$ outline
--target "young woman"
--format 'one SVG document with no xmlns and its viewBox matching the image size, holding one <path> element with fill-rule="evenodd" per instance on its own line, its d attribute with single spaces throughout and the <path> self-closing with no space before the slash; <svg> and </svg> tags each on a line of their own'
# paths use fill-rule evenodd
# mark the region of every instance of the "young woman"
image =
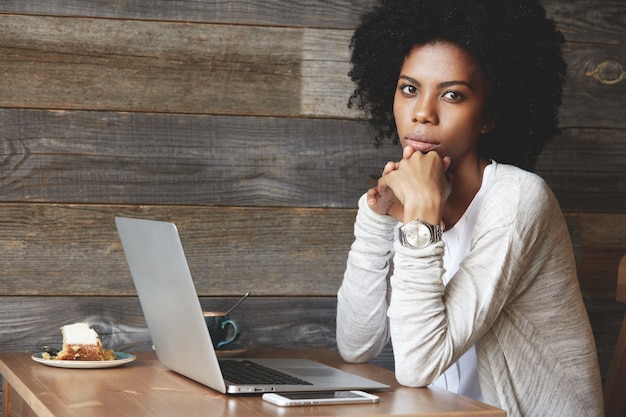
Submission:
<svg viewBox="0 0 626 417">
<path fill-rule="evenodd" d="M 366 361 L 376 357 L 391 339 L 395 356 L 396 376 L 401 384 L 418 387 L 431 385 L 446 388 L 505 409 L 508 416 L 601 416 L 603 412 L 601 387 L 595 344 L 577 280 L 575 261 L 567 227 L 555 197 L 541 178 L 529 172 L 547 140 L 555 134 L 565 68 L 561 50 L 563 38 L 536 0 L 386 0 L 363 18 L 352 39 L 352 78 L 357 87 L 350 103 L 366 111 L 382 140 L 389 135 L 403 146 L 399 161 L 386 164 L 377 185 L 361 197 L 355 225 L 355 240 L 350 251 L 343 283 L 338 293 L 337 340 L 340 352 L 346 361 Z"/>
</svg>

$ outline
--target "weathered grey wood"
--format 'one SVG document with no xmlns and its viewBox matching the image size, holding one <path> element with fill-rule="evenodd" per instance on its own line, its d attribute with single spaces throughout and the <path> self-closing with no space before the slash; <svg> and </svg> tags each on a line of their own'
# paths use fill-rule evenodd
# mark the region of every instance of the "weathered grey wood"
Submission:
<svg viewBox="0 0 626 417">
<path fill-rule="evenodd" d="M 624 304 L 613 301 L 598 301 L 586 299 L 586 305 L 596 342 L 600 367 L 603 378 L 607 377 L 606 376 L 617 341 L 618 334 L 626 311 Z"/>
<path fill-rule="evenodd" d="M 626 38 L 624 30 L 624 17 L 626 13 L 626 3 L 621 0 L 578 0 L 574 1 L 554 0 L 541 0 L 547 11 L 548 16 L 555 19 L 558 27 L 563 33 L 568 42 L 583 42 L 614 44 L 621 44 Z"/>
<path fill-rule="evenodd" d="M 288 2 L 280 0 L 251 0 L 244 2 L 227 2 L 212 0 L 196 1 L 174 0 L 145 0 L 141 2 L 117 2 L 113 5 L 107 0 L 4 0 L 0 4 L 0 13 L 32 14 L 37 15 L 55 15 L 133 19 L 255 24 L 286 26 L 303 26 L 324 28 L 351 29 L 356 26 L 361 15 L 371 9 L 377 2 L 373 0 L 353 0 L 333 1 L 315 0 L 304 2 Z M 619 39 L 624 39 L 623 22 L 620 18 L 626 14 L 626 3 L 620 0 L 578 0 L 574 2 L 567 2 L 560 0 L 542 0 L 549 16 L 555 18 L 569 41 L 585 40 L 590 42 L 619 43 Z"/>
<path fill-rule="evenodd" d="M 626 131 L 610 129 L 573 128 L 563 130 L 562 133 L 549 142 L 538 159 L 535 169 L 537 173 L 545 179 L 557 197 L 562 209 L 567 212 L 626 212 L 626 181 L 622 180 L 626 177 Z"/>
<path fill-rule="evenodd" d="M 134 113 L 62 112 L 0 109 L 0 200 L 5 201 L 152 204 L 196 204 L 256 206 L 355 207 L 358 197 L 372 185 L 371 180 L 379 177 L 386 161 L 400 157 L 400 148 L 389 143 L 378 149 L 373 145 L 373 135 L 363 123 L 353 121 L 246 117 L 175 115 Z"/>
<path fill-rule="evenodd" d="M 152 343 L 138 299 L 134 297 L 0 297 L 0 328 L 1 352 L 20 351 L 39 352 L 42 345 L 62 346 L 61 326 L 80 321 L 88 321 L 99 334 L 104 347 L 122 351 L 134 351 L 151 350 Z M 242 331 L 239 341 L 250 348 L 327 348 L 336 349 L 335 331 L 336 297 L 256 297 L 252 295 L 229 316 L 240 324 Z M 200 298 L 203 311 L 225 311 L 236 302 L 236 297 Z M 375 362 L 390 369 L 394 361 L 388 348 Z"/>
<path fill-rule="evenodd" d="M 354 88 L 347 75 L 348 69 L 350 31 L 184 23 L 5 15 L 0 26 L 0 51 L 5 59 L 0 62 L 0 105 L 5 107 L 225 114 L 356 118 L 359 114 L 344 105 Z M 626 129 L 626 120 L 613 110 L 622 104 L 626 82 L 620 69 L 626 67 L 626 52 L 617 45 L 569 43 L 566 50 L 569 69 L 560 122 L 564 127 L 583 126 Z"/>
<path fill-rule="evenodd" d="M 615 300 L 617 267 L 621 258 L 626 252 L 626 242 L 623 237 L 626 236 L 626 214 L 622 212 L 613 214 L 604 213 L 600 214 L 587 213 L 565 214 L 577 261 L 577 271 L 583 295 L 592 299 L 610 301 Z"/>
<path fill-rule="evenodd" d="M 7 106 L 66 109 L 71 108 L 108 109 L 199 113 L 289 115 L 299 115 L 302 29 L 192 24 L 187 23 L 124 21 L 105 19 L 81 19 L 27 16 L 3 16 L 0 52 L 10 58 L 1 60 L 0 75 L 22 91 L 22 99 L 14 89 L 1 104 Z"/>
<path fill-rule="evenodd" d="M 114 224 L 114 215 L 121 215 L 174 221 L 178 226 L 198 292 L 203 296 L 237 295 L 253 289 L 258 296 L 334 296 L 341 282 L 348 250 L 353 240 L 354 209 L 317 209 L 157 206 L 44 205 L 0 204 L 0 248 L 2 255 L 0 274 L 0 295 L 110 296 L 135 295 L 134 288 Z M 615 273 L 619 259 L 626 251 L 626 214 L 596 214 L 583 213 L 566 215 L 577 257 L 579 277 L 584 294 L 590 298 L 613 300 L 615 296 Z"/>
<path fill-rule="evenodd" d="M 0 297 L 0 339 L 2 343 L 2 351 L 40 351 L 42 345 L 60 346 L 62 342 L 60 326 L 80 321 L 88 321 L 99 334 L 104 347 L 122 351 L 151 350 L 151 340 L 138 299 L 133 297 Z M 320 347 L 335 348 L 335 321 L 336 301 L 334 297 L 293 298 L 285 297 L 256 297 L 252 288 L 252 294 L 247 301 L 238 307 L 230 316 L 242 326 L 241 342 L 252 348 L 273 347 L 291 348 Z M 224 311 L 234 304 L 238 297 L 200 298 L 203 311 Z"/>
<path fill-rule="evenodd" d="M 387 161 L 397 159 L 400 148 L 389 143 L 378 149 L 373 146 L 372 134 L 363 123 L 352 121 L 216 116 L 208 116 L 68 111 L 64 112 L 0 109 L 0 200 L 67 203 L 180 204 L 265 206 L 355 207 L 358 196 L 373 184 Z M 626 176 L 626 141 L 621 130 L 582 129 L 566 129 L 548 145 L 538 160 L 537 173 L 546 179 L 566 212 L 618 212 L 626 210 L 626 182 L 621 180 Z"/>
<path fill-rule="evenodd" d="M 15 13 L 26 14 L 121 18 L 126 19 L 168 20 L 206 22 L 237 23 L 284 26 L 302 26 L 332 28 L 350 28 L 355 26 L 360 15 L 375 4 L 375 0 L 347 0 L 337 1 L 311 0 L 304 2 L 298 2 L 279 0 L 259 0 L 240 2 L 227 2 L 212 0 L 195 1 L 173 0 L 143 0 L 139 2 L 116 2 L 114 6 L 107 0 L 30 0 L 4 0 L 0 5 L 0 13 Z"/>
<path fill-rule="evenodd" d="M 335 209 L 244 208 L 226 207 L 55 205 L 41 205 L 1 204 L 0 209 L 0 250 L 2 254 L 0 273 L 0 295 L 110 295 L 134 295 L 135 291 L 114 222 L 115 215 L 174 221 L 178 227 L 198 293 L 203 296 L 234 295 L 250 290 L 257 295 L 334 296 L 341 281 L 351 240 L 355 210 Z"/>
<path fill-rule="evenodd" d="M 623 130 L 626 126 L 625 112 L 617 109 L 623 109 L 626 95 L 626 49 L 623 45 L 626 40 L 626 30 L 621 37 L 622 45 L 572 44 L 567 44 L 564 51 L 568 67 L 566 81 L 563 94 L 563 101 L 559 115 L 560 126 L 564 128 L 569 127 L 589 127 L 618 128 Z"/>
<path fill-rule="evenodd" d="M 31 16 L 0 16 L 0 51 L 6 57 L 0 63 L 0 76 L 11 79 L 0 83 L 5 92 L 0 99 L 0 106 L 15 107 L 64 109 L 99 109 L 104 110 L 285 116 L 344 117 L 353 118 L 358 114 L 346 106 L 353 85 L 347 77 L 350 31 L 163 22 L 152 22 Z"/>
</svg>

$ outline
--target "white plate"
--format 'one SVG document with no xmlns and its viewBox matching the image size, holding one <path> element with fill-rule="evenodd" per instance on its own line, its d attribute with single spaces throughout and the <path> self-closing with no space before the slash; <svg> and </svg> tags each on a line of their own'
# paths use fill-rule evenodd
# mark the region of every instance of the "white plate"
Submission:
<svg viewBox="0 0 626 417">
<path fill-rule="evenodd" d="M 36 362 L 53 367 L 73 369 L 97 369 L 117 367 L 136 360 L 136 356 L 132 354 L 119 352 L 115 352 L 116 359 L 112 360 L 98 361 L 82 361 L 64 360 L 46 359 L 42 358 L 43 352 L 35 354 L 31 357 Z"/>
</svg>

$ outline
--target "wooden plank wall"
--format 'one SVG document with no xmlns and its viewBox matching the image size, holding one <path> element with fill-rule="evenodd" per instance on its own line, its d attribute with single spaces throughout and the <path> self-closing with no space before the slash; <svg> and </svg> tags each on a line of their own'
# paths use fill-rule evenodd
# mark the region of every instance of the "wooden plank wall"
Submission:
<svg viewBox="0 0 626 417">
<path fill-rule="evenodd" d="M 294 2 L 255 0 L 237 2 L 177 0 L 173 1 L 113 2 L 105 0 L 3 0 L 0 4 L 0 320 L 0 351 L 37 351 L 42 343 L 60 343 L 60 325 L 87 319 L 102 333 L 104 343 L 120 350 L 148 349 L 151 344 L 113 222 L 116 214 L 177 222 L 204 309 L 225 308 L 248 290 L 253 296 L 232 315 L 243 324 L 243 340 L 251 346 L 334 346 L 334 303 L 350 243 L 357 199 L 378 176 L 386 160 L 397 158 L 398 150 L 391 144 L 375 149 L 370 132 L 345 105 L 352 89 L 348 76 L 348 43 L 359 16 L 371 7 L 375 0 L 351 0 Z M 624 112 L 626 54 L 625 5 L 621 0 L 545 0 L 545 5 L 568 39 L 565 52 L 569 70 L 560 120 L 564 132 L 548 146 L 536 168 L 553 188 L 567 217 L 577 257 L 581 285 L 589 306 L 604 373 L 624 309 L 613 301 L 618 259 L 626 252 L 626 120 Z M 378 363 L 390 366 L 391 356 L 388 350 Z"/>
</svg>

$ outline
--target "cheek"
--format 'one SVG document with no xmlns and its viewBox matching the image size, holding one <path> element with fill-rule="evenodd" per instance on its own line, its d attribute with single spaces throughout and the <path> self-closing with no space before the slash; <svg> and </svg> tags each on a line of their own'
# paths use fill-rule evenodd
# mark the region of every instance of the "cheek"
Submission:
<svg viewBox="0 0 626 417">
<path fill-rule="evenodd" d="M 399 118 L 399 109 L 400 107 L 397 101 L 394 96 L 393 107 L 393 114 L 395 119 L 398 120 Z"/>
<path fill-rule="evenodd" d="M 394 100 L 393 111 L 395 121 L 399 130 L 403 124 L 410 123 L 410 117 L 411 113 L 407 106 L 400 103 Z"/>
<path fill-rule="evenodd" d="M 475 111 L 465 111 L 463 112 L 458 112 L 451 117 L 446 120 L 450 122 L 448 128 L 456 131 L 462 132 L 466 135 L 474 136 L 474 134 L 479 134 L 483 123 L 482 113 Z"/>
<path fill-rule="evenodd" d="M 400 140 L 400 144 L 404 147 L 405 146 L 405 142 L 404 137 L 411 131 L 411 127 L 401 115 L 399 115 L 395 117 L 396 132 L 397 133 Z"/>
</svg>

